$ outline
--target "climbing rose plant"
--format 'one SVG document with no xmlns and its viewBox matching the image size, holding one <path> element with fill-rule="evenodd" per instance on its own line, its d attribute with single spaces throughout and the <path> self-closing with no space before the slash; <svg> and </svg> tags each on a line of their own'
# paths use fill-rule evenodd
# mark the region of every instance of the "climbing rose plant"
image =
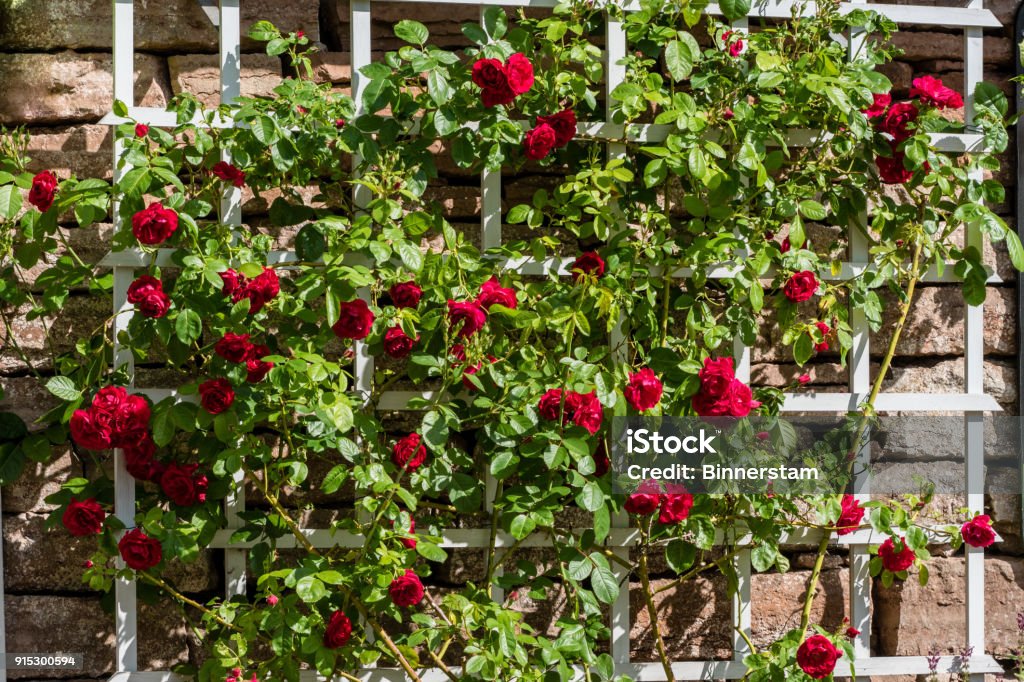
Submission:
<svg viewBox="0 0 1024 682">
<path fill-rule="evenodd" d="M 0 478 L 6 482 L 68 440 L 90 476 L 64 481 L 50 522 L 97 544 L 83 580 L 104 591 L 120 576 L 199 611 L 208 657 L 197 673 L 200 680 L 296 679 L 304 666 L 343 680 L 367 664 L 398 667 L 416 681 L 424 667 L 440 667 L 449 678 L 495 680 L 626 679 L 613 668 L 605 610 L 636 575 L 660 662 L 673 680 L 650 580 L 649 559 L 659 553 L 680 584 L 710 570 L 734 576 L 735 538 L 749 533 L 754 570 L 788 570 L 779 539 L 797 527 L 823 534 L 799 626 L 746 658 L 752 680 L 829 678 L 842 656 L 852 661 L 854 628 L 829 631 L 809 619 L 828 540 L 867 526 L 889 538 L 873 549 L 871 571 L 886 584 L 927 575 L 926 493 L 901 500 L 860 502 L 851 496 L 701 495 L 648 480 L 629 496 L 612 495 L 608 456 L 611 417 L 629 415 L 776 416 L 783 400 L 781 390 L 751 387 L 736 376 L 731 343 L 777 344 L 800 365 L 825 352 L 844 360 L 851 345 L 850 306 L 894 340 L 903 328 L 882 326 L 883 294 L 906 320 L 917 283 L 929 268 L 953 267 L 971 304 L 984 300 L 987 273 L 979 248 L 956 237 L 968 223 L 1006 245 L 1014 265 L 1024 266 L 1021 244 L 984 202 L 1002 202 L 1004 189 L 989 176 L 1005 143 L 1006 101 L 993 86 L 979 85 L 972 105 L 988 150 L 959 158 L 937 153 L 928 134 L 959 131 L 960 94 L 925 73 L 902 102 L 875 67 L 887 61 L 891 23 L 870 12 L 820 2 L 815 16 L 746 33 L 729 29 L 695 2 L 674 6 L 643 0 L 638 12 L 566 2 L 542 20 L 488 8 L 481 24 L 462 27 L 472 47 L 457 53 L 432 46 L 425 26 L 405 19 L 393 30 L 407 45 L 361 70 L 361 104 L 312 80 L 309 39 L 259 22 L 250 34 L 296 70 L 271 96 L 206 110 L 187 94 L 175 98 L 172 130 L 136 123 L 120 103 L 123 175 L 117 183 L 26 172 L 26 136 L 18 130 L 3 136 L 0 189 L 3 320 L 7 344 L 62 402 L 31 431 L 11 413 L 1 413 Z M 125 228 L 113 237 L 113 251 L 138 253 L 138 274 L 127 290 L 128 331 L 112 339 L 110 321 L 53 359 L 56 376 L 42 378 L 18 344 L 11 322 L 15 310 L 47 320 L 81 290 L 110 299 L 113 276 L 80 260 L 60 223 L 91 230 L 114 210 Z M 438 173 L 439 154 L 464 172 L 541 170 L 552 182 L 505 215 L 520 236 L 484 252 L 476 229 L 464 232 L 448 222 L 427 188 Z M 194 561 L 230 520 L 232 541 L 249 542 L 247 592 L 198 604 L 175 587 L 175 566 Z M 481 577 L 460 589 L 439 590 L 432 576 L 449 555 L 439 544 L 443 527 L 480 527 L 491 539 Z M 622 20 L 628 35 L 627 78 L 604 103 L 602 52 L 592 39 L 604 31 L 605 11 Z M 112 515 L 111 448 L 118 448 L 137 485 L 137 512 L 127 523 Z M 226 225 L 221 196 L 237 188 L 269 201 L 269 225 Z M 523 598 L 552 599 L 561 593 L 566 607 L 550 631 L 538 631 L 516 607 Z M 835 280 L 854 229 L 869 241 L 871 266 L 848 281 Z M 986 546 L 996 540 L 987 515 L 944 530 L 953 545 Z M 614 516 L 621 512 L 640 530 L 634 554 L 614 553 L 607 544 Z M 525 278 L 508 267 L 508 260 L 564 258 L 565 270 Z M 352 534 L 362 541 L 322 547 L 301 530 L 326 514 L 332 534 Z M 401 415 L 376 409 L 386 390 L 428 391 Z M 135 392 L 121 357 L 134 359 L 136 385 L 175 385 L 178 394 L 155 402 Z M 832 36 L 856 29 L 873 36 L 852 61 Z M 551 550 L 540 563 L 525 559 L 519 545 L 538 534 Z M 895 349 L 892 342 L 859 419 L 868 419 Z M 245 488 L 249 509 L 229 520 L 222 504 Z M 353 369 L 366 352 L 381 358 L 371 376 L 357 380 Z M 481 511 L 488 473 L 496 482 L 492 509 Z M 633 132 L 650 123 L 663 132 L 639 143 Z M 744 2 L 722 3 L 731 20 L 747 13 Z M 282 244 L 293 248 L 294 259 L 270 258 Z M 611 128 L 577 127 L 610 116 Z M 499 531 L 512 536 L 512 546 L 495 547 Z M 22 285 L 38 265 L 34 291 Z M 782 447 L 782 431 L 764 437 Z"/>
</svg>

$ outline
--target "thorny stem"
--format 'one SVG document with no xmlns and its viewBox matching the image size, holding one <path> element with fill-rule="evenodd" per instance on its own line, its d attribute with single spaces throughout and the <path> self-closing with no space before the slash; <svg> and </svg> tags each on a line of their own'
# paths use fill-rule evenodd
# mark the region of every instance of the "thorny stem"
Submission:
<svg viewBox="0 0 1024 682">
<path fill-rule="evenodd" d="M 163 580 L 145 571 L 137 571 L 136 575 L 164 591 L 179 602 L 199 610 L 221 626 L 239 633 L 245 634 L 244 630 L 236 625 L 225 620 L 214 611 L 207 607 L 181 593 Z"/>
<path fill-rule="evenodd" d="M 921 276 L 920 263 L 922 248 L 921 240 L 916 240 L 905 300 L 901 303 L 899 317 L 868 398 L 862 406 L 862 414 L 864 419 L 874 414 L 874 406 L 894 357 L 912 305 L 916 286 Z M 801 637 L 806 639 L 812 604 L 816 593 L 824 560 L 832 533 L 826 528 L 819 544 L 817 556 L 810 579 L 802 610 L 801 623 Z M 860 447 L 860 435 L 863 431 L 862 427 L 858 427 L 856 449 Z"/>
<path fill-rule="evenodd" d="M 638 567 L 642 585 L 642 589 L 651 626 L 652 631 L 655 637 L 658 654 L 664 670 L 667 682 L 675 682 L 671 664 L 663 639 L 658 618 L 657 609 L 654 602 L 650 584 L 647 557 L 647 548 L 648 530 L 644 527 L 641 531 L 644 539 L 640 548 Z"/>
</svg>

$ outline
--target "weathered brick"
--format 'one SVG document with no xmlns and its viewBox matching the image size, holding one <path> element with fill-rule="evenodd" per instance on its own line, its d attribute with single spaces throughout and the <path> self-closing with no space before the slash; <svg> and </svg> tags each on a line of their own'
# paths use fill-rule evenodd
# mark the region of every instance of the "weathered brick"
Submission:
<svg viewBox="0 0 1024 682">
<path fill-rule="evenodd" d="M 98 125 L 82 125 L 70 127 L 32 129 L 30 143 L 27 151 L 32 160 L 29 167 L 36 172 L 46 169 L 53 171 L 60 178 L 68 177 L 73 174 L 79 178 L 103 178 L 108 179 L 112 176 L 113 160 L 112 152 L 113 132 L 111 127 Z"/>
<path fill-rule="evenodd" d="M 174 94 L 185 92 L 193 94 L 206 106 L 214 107 L 220 104 L 220 70 L 217 55 L 192 54 L 183 56 L 172 56 L 168 58 L 170 82 Z M 246 97 L 269 96 L 273 94 L 273 89 L 282 82 L 282 64 L 278 57 L 254 54 L 246 54 L 241 57 L 241 94 Z"/>
</svg>

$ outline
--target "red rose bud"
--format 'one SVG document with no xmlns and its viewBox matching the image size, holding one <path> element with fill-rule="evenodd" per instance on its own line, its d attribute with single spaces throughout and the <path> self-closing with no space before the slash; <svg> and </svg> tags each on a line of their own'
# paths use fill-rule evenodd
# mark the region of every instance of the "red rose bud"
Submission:
<svg viewBox="0 0 1024 682">
<path fill-rule="evenodd" d="M 149 132 L 149 126 L 140 123 L 135 126 L 134 134 L 138 138 L 142 138 L 147 136 Z"/>
<path fill-rule="evenodd" d="M 177 464 L 170 464 L 164 471 L 159 482 L 164 494 L 178 506 L 191 506 L 205 502 L 208 483 L 206 475 L 197 475 L 198 464 L 181 465 Z"/>
<path fill-rule="evenodd" d="M 646 516 L 651 514 L 658 509 L 661 501 L 661 490 L 660 486 L 656 481 L 648 479 L 642 482 L 638 487 L 635 492 L 628 496 L 624 504 L 624 508 L 628 513 L 640 516 Z"/>
<path fill-rule="evenodd" d="M 801 272 L 793 273 L 783 288 L 783 292 L 787 299 L 796 303 L 806 301 L 813 297 L 819 288 L 819 283 L 814 273 L 806 270 Z"/>
<path fill-rule="evenodd" d="M 487 319 L 487 313 L 476 301 L 458 302 L 449 299 L 447 303 L 448 309 L 448 319 L 453 331 L 457 330 L 458 337 L 466 338 L 475 334 L 483 327 Z"/>
<path fill-rule="evenodd" d="M 958 108 L 963 106 L 963 100 L 960 94 L 944 85 L 941 80 L 932 76 L 923 76 L 913 80 L 909 95 L 917 98 L 924 104 L 934 106 L 940 109 L 951 108 Z"/>
<path fill-rule="evenodd" d="M 247 334 L 235 334 L 231 332 L 227 332 L 222 339 L 217 342 L 214 347 L 215 352 L 221 357 L 229 362 L 236 363 L 241 363 L 246 361 L 250 356 L 254 347 L 249 340 L 251 335 Z"/>
<path fill-rule="evenodd" d="M 811 382 L 811 377 L 808 373 L 804 373 L 797 378 L 798 384 L 804 385 Z"/>
<path fill-rule="evenodd" d="M 165 208 L 158 203 L 153 203 L 147 208 L 136 213 L 132 219 L 132 231 L 138 241 L 145 245 L 157 245 L 162 243 L 172 236 L 178 226 L 178 216 L 175 211 Z"/>
<path fill-rule="evenodd" d="M 878 117 L 883 115 L 891 103 L 893 97 L 888 93 L 873 93 L 873 103 L 866 109 L 862 111 L 869 119 Z"/>
<path fill-rule="evenodd" d="M 830 347 L 828 341 L 828 337 L 832 331 L 830 327 L 826 322 L 819 321 L 815 322 L 815 326 L 822 335 L 824 340 L 821 342 L 816 342 L 813 349 L 817 352 L 821 352 L 828 351 Z"/>
<path fill-rule="evenodd" d="M 422 601 L 424 594 L 424 588 L 420 579 L 416 573 L 407 568 L 404 574 L 394 579 L 389 586 L 388 590 L 390 598 L 395 605 L 399 607 L 409 607 L 414 606 Z"/>
<path fill-rule="evenodd" d="M 224 182 L 229 183 L 239 188 L 245 184 L 246 173 L 226 161 L 219 161 L 213 167 L 211 172 L 217 177 Z"/>
<path fill-rule="evenodd" d="M 573 109 L 566 109 L 550 116 L 536 116 L 536 126 L 546 125 L 550 127 L 555 133 L 554 147 L 566 147 L 576 134 L 577 120 Z"/>
<path fill-rule="evenodd" d="M 390 357 L 397 359 L 405 358 L 410 354 L 419 338 L 413 339 L 406 335 L 400 326 L 395 326 L 388 329 L 384 336 L 383 345 L 385 353 Z"/>
<path fill-rule="evenodd" d="M 427 457 L 427 451 L 421 440 L 419 433 L 411 433 L 397 441 L 392 450 L 392 461 L 397 468 L 413 471 L 419 468 L 425 461 Z"/>
<path fill-rule="evenodd" d="M 556 144 L 557 135 L 554 129 L 546 123 L 541 123 L 526 133 L 523 141 L 524 155 L 531 160 L 539 160 L 547 157 Z"/>
<path fill-rule="evenodd" d="M 305 36 L 304 31 L 300 30 L 296 32 L 296 38 L 301 39 Z"/>
<path fill-rule="evenodd" d="M 663 387 L 662 383 L 650 368 L 643 368 L 638 372 L 629 374 L 629 382 L 623 393 L 627 401 L 633 408 L 641 412 L 651 409 L 657 405 L 663 393 Z"/>
<path fill-rule="evenodd" d="M 162 548 L 159 541 L 146 535 L 141 529 L 136 528 L 127 532 L 121 539 L 118 544 L 119 553 L 128 567 L 137 570 L 147 570 L 159 564 L 162 559 Z"/>
<path fill-rule="evenodd" d="M 230 383 L 224 377 L 206 381 L 199 386 L 200 404 L 209 413 L 215 415 L 222 413 L 231 407 L 236 396 Z"/>
<path fill-rule="evenodd" d="M 994 543 L 996 539 L 996 534 L 992 527 L 989 515 L 978 515 L 961 526 L 961 535 L 965 543 L 971 547 L 980 548 L 984 548 L 988 547 Z"/>
<path fill-rule="evenodd" d="M 79 502 L 73 496 L 62 517 L 62 523 L 72 536 L 83 536 L 99 534 L 102 529 L 105 514 L 102 508 L 93 497 Z"/>
<path fill-rule="evenodd" d="M 487 310 L 493 305 L 497 304 L 512 309 L 517 308 L 517 299 L 514 289 L 502 287 L 496 276 L 492 276 L 491 278 L 482 284 L 477 300 L 478 305 Z"/>
<path fill-rule="evenodd" d="M 271 594 L 266 597 L 266 601 L 268 605 L 272 607 L 277 605 L 279 601 L 278 597 L 272 594 Z"/>
<path fill-rule="evenodd" d="M 369 334 L 376 316 L 369 308 L 368 304 L 363 299 L 357 299 L 352 301 L 344 302 L 339 305 L 339 320 L 331 327 L 337 338 L 360 340 L 365 339 Z"/>
<path fill-rule="evenodd" d="M 914 563 L 916 556 L 913 550 L 907 546 L 904 538 L 900 537 L 901 550 L 897 553 L 893 538 L 889 537 L 878 549 L 878 556 L 881 558 L 883 567 L 891 572 L 895 573 L 909 569 Z"/>
<path fill-rule="evenodd" d="M 39 173 L 34 176 L 28 196 L 28 202 L 40 211 L 45 213 L 52 206 L 58 187 L 58 180 L 54 173 L 48 170 Z"/>
<path fill-rule="evenodd" d="M 735 115 L 733 110 L 727 106 L 722 113 L 722 117 L 725 121 L 729 121 L 733 119 Z"/>
<path fill-rule="evenodd" d="M 92 568 L 95 564 L 90 560 L 85 560 L 82 565 L 83 565 L 83 568 L 88 569 Z"/>
<path fill-rule="evenodd" d="M 842 500 L 840 516 L 836 523 L 836 533 L 841 536 L 849 534 L 857 530 L 865 514 L 865 510 L 852 494 L 844 494 Z"/>
<path fill-rule="evenodd" d="M 674 525 L 680 523 L 686 519 L 693 505 L 693 496 L 682 486 L 669 483 L 666 487 L 666 493 L 661 496 L 658 523 L 665 525 Z"/>
<path fill-rule="evenodd" d="M 852 627 L 848 627 L 845 632 L 846 636 L 850 639 L 854 639 L 860 635 L 860 631 L 856 628 Z"/>
<path fill-rule="evenodd" d="M 572 276 L 572 280 L 575 284 L 585 275 L 599 278 L 605 274 L 606 265 L 605 262 L 598 253 L 592 251 L 582 253 L 574 262 L 571 267 Z"/>
<path fill-rule="evenodd" d="M 335 611 L 331 615 L 324 633 L 323 642 L 324 646 L 328 648 L 335 649 L 345 646 L 348 642 L 352 633 L 352 625 L 350 619 L 341 611 Z"/>
<path fill-rule="evenodd" d="M 800 668 L 809 676 L 815 679 L 822 679 L 831 675 L 841 654 L 828 638 L 818 633 L 807 638 L 800 646 L 797 651 L 797 662 Z"/>
<path fill-rule="evenodd" d="M 346 125 L 346 121 L 340 118 L 335 120 L 335 124 L 336 128 L 340 129 L 344 127 Z"/>
<path fill-rule="evenodd" d="M 163 290 L 161 281 L 149 275 L 142 275 L 132 282 L 127 291 L 127 301 L 135 306 L 144 317 L 153 318 L 160 318 L 166 315 L 169 309 L 171 300 Z"/>
<path fill-rule="evenodd" d="M 272 353 L 267 346 L 261 344 L 253 346 L 250 356 L 246 361 L 247 379 L 247 383 L 258 383 L 263 380 L 274 366 L 273 362 L 263 360 L 262 358 Z"/>
<path fill-rule="evenodd" d="M 422 290 L 414 281 L 396 283 L 389 288 L 389 295 L 396 308 L 416 308 L 421 300 L 422 294 Z"/>
</svg>

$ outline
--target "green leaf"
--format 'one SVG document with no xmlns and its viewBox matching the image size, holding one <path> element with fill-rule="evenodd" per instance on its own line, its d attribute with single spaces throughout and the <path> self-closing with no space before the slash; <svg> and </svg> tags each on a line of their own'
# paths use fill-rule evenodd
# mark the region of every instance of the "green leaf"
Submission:
<svg viewBox="0 0 1024 682">
<path fill-rule="evenodd" d="M 723 0 L 718 4 L 721 10 L 726 19 L 732 22 L 742 18 L 746 17 L 751 7 L 751 0 Z"/>
<path fill-rule="evenodd" d="M 262 115 L 254 119 L 250 124 L 253 135 L 262 145 L 269 146 L 278 140 L 278 132 L 277 127 L 273 119 L 266 115 Z"/>
<path fill-rule="evenodd" d="M 423 45 L 427 42 L 429 35 L 429 31 L 425 25 L 417 21 L 405 19 L 398 22 L 394 27 L 394 32 L 397 37 L 404 41 L 412 44 Z"/>
<path fill-rule="evenodd" d="M 594 568 L 591 574 L 591 586 L 596 598 L 603 603 L 610 604 L 614 602 L 618 595 L 619 591 L 619 585 L 612 571 L 606 566 L 598 566 Z"/>
<path fill-rule="evenodd" d="M 69 377 L 63 376 L 55 376 L 47 381 L 46 388 L 54 395 L 62 400 L 70 402 L 78 400 L 82 397 L 81 391 L 77 389 L 74 383 Z"/>
<path fill-rule="evenodd" d="M 802 367 L 813 355 L 813 340 L 809 334 L 805 333 L 801 333 L 793 347 L 794 360 Z"/>
<path fill-rule="evenodd" d="M 0 442 L 17 442 L 22 440 L 28 432 L 27 427 L 23 420 L 18 416 L 11 412 L 0 412 Z"/>
<path fill-rule="evenodd" d="M 702 180 L 707 173 L 707 164 L 702 150 L 695 146 L 690 149 L 688 156 L 688 168 L 692 176 L 698 180 Z"/>
<path fill-rule="evenodd" d="M 483 27 L 492 41 L 498 40 L 504 36 L 506 32 L 508 23 L 505 11 L 502 7 L 496 6 L 489 6 L 484 10 L 483 23 Z"/>
<path fill-rule="evenodd" d="M 452 97 L 453 91 L 444 74 L 440 68 L 434 68 L 428 74 L 428 91 L 436 105 L 441 106 L 445 105 Z"/>
<path fill-rule="evenodd" d="M 316 261 L 320 259 L 326 250 L 327 246 L 325 237 L 319 226 L 312 224 L 307 224 L 300 230 L 296 236 L 295 243 L 296 254 L 300 260 L 310 262 Z"/>
<path fill-rule="evenodd" d="M 665 550 L 666 561 L 668 565 L 675 573 L 680 574 L 688 570 L 693 564 L 696 558 L 697 549 L 695 545 L 683 541 L 677 538 L 670 541 Z"/>
<path fill-rule="evenodd" d="M 664 159 L 659 158 L 651 161 L 647 164 L 644 170 L 644 183 L 647 188 L 653 187 L 662 183 L 667 178 L 667 168 Z"/>
<path fill-rule="evenodd" d="M 13 184 L 0 186 L 0 217 L 10 220 L 14 218 L 20 210 L 22 205 L 22 196 L 20 190 Z"/>
<path fill-rule="evenodd" d="M 826 217 L 826 210 L 824 206 L 818 202 L 813 200 L 804 200 L 799 203 L 799 210 L 802 215 L 809 220 L 820 221 Z"/>
<path fill-rule="evenodd" d="M 528 536 L 536 527 L 536 523 L 528 514 L 518 514 L 512 521 L 510 525 L 510 532 L 516 540 L 521 540 Z"/>
<path fill-rule="evenodd" d="M 326 596 L 327 592 L 326 588 L 322 581 L 311 575 L 307 575 L 297 581 L 295 588 L 296 593 L 305 603 L 314 603 Z"/>
<path fill-rule="evenodd" d="M 175 332 L 178 339 L 185 345 L 190 345 L 199 338 L 202 332 L 202 320 L 198 313 L 190 309 L 180 311 L 175 322 Z"/>
<path fill-rule="evenodd" d="M 340 464 L 333 467 L 325 476 L 321 484 L 321 490 L 326 494 L 332 494 L 338 490 L 347 478 L 349 469 L 348 464 Z"/>
<path fill-rule="evenodd" d="M 397 250 L 402 261 L 406 268 L 413 272 L 419 272 L 423 264 L 423 258 L 422 253 L 417 245 L 407 241 L 402 241 L 397 244 Z"/>
<path fill-rule="evenodd" d="M 249 37 L 254 40 L 264 42 L 271 40 L 280 35 L 278 29 L 269 21 L 262 20 L 254 23 L 249 30 Z"/>
<path fill-rule="evenodd" d="M 665 46 L 665 62 L 670 74 L 676 82 L 681 81 L 689 76 L 692 71 L 693 65 L 693 57 L 688 46 L 683 42 L 679 40 L 672 40 Z"/>
<path fill-rule="evenodd" d="M 600 508 L 604 505 L 605 497 L 600 485 L 595 481 L 588 481 L 580 491 L 576 497 L 576 501 L 579 506 L 587 511 L 593 512 Z"/>
<path fill-rule="evenodd" d="M 799 215 L 793 217 L 790 226 L 789 239 L 790 243 L 794 249 L 805 242 L 806 238 L 803 220 Z"/>
<path fill-rule="evenodd" d="M 442 548 L 434 544 L 419 539 L 416 545 L 416 552 L 421 556 L 429 561 L 441 563 L 447 560 L 447 552 Z"/>
<path fill-rule="evenodd" d="M 0 485 L 8 485 L 15 481 L 20 475 L 24 467 L 25 461 L 25 456 L 23 451 L 16 443 L 4 443 L 0 445 Z"/>
<path fill-rule="evenodd" d="M 1017 233 L 1012 230 L 1007 230 L 1005 234 L 1005 241 L 1009 256 L 1014 267 L 1020 271 L 1024 271 L 1024 248 Z"/>
</svg>

